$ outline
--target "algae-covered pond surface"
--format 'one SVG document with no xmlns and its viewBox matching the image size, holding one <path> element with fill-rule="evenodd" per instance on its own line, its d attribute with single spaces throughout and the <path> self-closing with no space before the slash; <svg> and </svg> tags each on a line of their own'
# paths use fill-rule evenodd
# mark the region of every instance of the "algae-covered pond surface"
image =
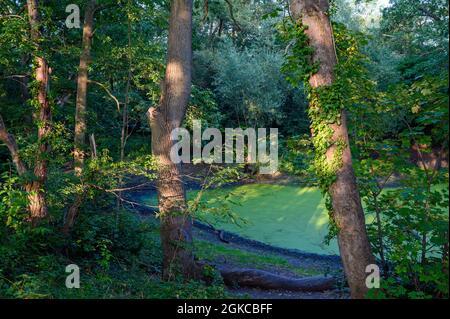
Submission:
<svg viewBox="0 0 450 319">
<path fill-rule="evenodd" d="M 323 244 L 323 240 L 328 231 L 328 217 L 320 191 L 315 188 L 309 187 L 263 184 L 249 184 L 240 186 L 209 190 L 205 192 L 203 200 L 208 201 L 208 207 L 224 207 L 224 198 L 228 195 L 227 206 L 247 223 L 238 225 L 228 222 L 217 221 L 212 214 L 204 213 L 200 215 L 217 228 L 233 232 L 245 237 L 280 247 L 297 249 L 312 253 L 325 254 L 338 254 L 338 248 L 335 240 L 328 246 Z M 142 200 L 150 205 L 156 205 L 156 195 L 142 196 Z M 198 191 L 188 191 L 188 199 L 193 199 Z"/>
<path fill-rule="evenodd" d="M 310 187 L 303 187 L 291 185 L 257 184 L 247 184 L 238 186 L 207 190 L 202 197 L 206 207 L 216 209 L 227 207 L 247 223 L 234 224 L 230 221 L 219 221 L 211 211 L 200 212 L 198 217 L 205 220 L 217 228 L 233 232 L 250 239 L 257 240 L 272 245 L 285 248 L 298 249 L 309 253 L 326 254 L 339 254 L 337 240 L 331 241 L 330 245 L 325 245 L 323 241 L 328 232 L 328 223 L 329 219 L 322 196 L 318 188 Z M 156 193 L 149 195 L 141 196 L 141 201 L 156 207 L 157 203 Z M 199 190 L 191 190 L 186 193 L 189 201 L 194 199 Z M 374 218 L 366 215 L 366 222 L 370 223 Z M 435 188 L 440 189 L 449 186 L 443 185 Z"/>
</svg>

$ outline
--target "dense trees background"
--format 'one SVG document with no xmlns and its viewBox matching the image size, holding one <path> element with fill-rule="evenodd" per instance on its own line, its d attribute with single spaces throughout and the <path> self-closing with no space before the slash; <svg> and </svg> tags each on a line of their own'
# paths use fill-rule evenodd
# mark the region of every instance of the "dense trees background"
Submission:
<svg viewBox="0 0 450 319">
<path fill-rule="evenodd" d="M 146 113 L 149 107 L 160 108 L 162 82 L 167 81 L 167 54 L 170 62 L 169 21 L 171 2 L 164 0 L 35 1 L 0 0 L 0 297 L 80 297 L 79 292 L 58 288 L 66 265 L 73 261 L 91 271 L 83 297 L 102 296 L 106 286 L 112 288 L 109 296 L 152 297 L 221 297 L 226 294 L 222 283 L 210 280 L 208 285 L 201 281 L 160 283 L 162 255 L 157 225 L 142 224 L 133 217 L 125 193 L 140 175 L 146 182 L 157 180 L 158 162 L 153 155 L 155 129 L 150 128 Z M 327 102 L 347 111 L 349 141 L 357 183 L 366 213 L 376 217 L 367 227 L 372 252 L 382 269 L 382 289 L 370 292 L 369 297 L 448 297 L 448 186 L 448 155 L 448 2 L 444 0 L 391 0 L 380 15 L 376 15 L 377 1 L 333 0 L 329 12 L 337 61 L 338 86 Z M 317 167 L 318 144 L 310 138 L 315 119 L 310 107 L 314 102 L 304 77 L 316 72 L 305 32 L 286 1 L 264 0 L 211 0 L 192 2 L 192 85 L 183 125 L 191 129 L 193 119 L 201 119 L 204 127 L 278 127 L 280 134 L 280 171 L 297 176 L 306 184 L 323 188 L 323 177 Z M 236 181 L 249 168 L 229 167 L 210 178 L 208 185 Z M 81 14 L 81 28 L 66 28 L 68 4 L 78 4 Z M 92 35 L 82 31 L 89 5 L 94 7 Z M 78 150 L 84 157 L 82 170 L 74 171 L 74 158 Z M 76 116 L 76 107 L 86 117 L 85 130 L 76 130 L 82 118 Z M 328 240 L 340 231 L 332 221 Z M 188 206 L 190 213 L 200 208 Z"/>
</svg>

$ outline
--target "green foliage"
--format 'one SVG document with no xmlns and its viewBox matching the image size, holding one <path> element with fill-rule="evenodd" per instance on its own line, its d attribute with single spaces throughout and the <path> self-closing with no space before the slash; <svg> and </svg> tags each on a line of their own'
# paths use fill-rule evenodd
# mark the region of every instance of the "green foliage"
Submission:
<svg viewBox="0 0 450 319">
<path fill-rule="evenodd" d="M 193 128 L 193 120 L 201 120 L 203 129 L 209 127 L 216 128 L 220 127 L 223 120 L 223 114 L 220 113 L 214 94 L 208 89 L 203 89 L 200 87 L 193 85 L 192 88 L 191 98 L 184 121 L 185 126 L 192 130 Z"/>
<path fill-rule="evenodd" d="M 222 283 L 216 282 L 211 287 L 199 282 L 164 282 L 160 280 L 161 272 L 161 249 L 159 239 L 159 228 L 150 220 L 143 220 L 126 210 L 120 212 L 118 221 L 114 218 L 107 207 L 102 207 L 97 204 L 85 208 L 78 219 L 70 238 L 63 237 L 57 225 L 48 225 L 30 229 L 27 224 L 20 224 L 19 228 L 7 227 L 3 222 L 0 226 L 0 294 L 3 298 L 222 298 L 227 296 Z M 75 263 L 80 267 L 81 279 L 79 289 L 66 289 L 65 284 L 65 266 Z"/>
<path fill-rule="evenodd" d="M 441 126 L 445 120 L 445 112 L 433 112 L 439 119 L 410 111 L 404 111 L 409 120 L 405 120 L 407 127 L 398 133 L 399 139 L 380 139 L 385 133 L 382 129 L 377 131 L 373 127 L 370 132 L 356 131 L 369 138 L 361 139 L 358 147 L 361 158 L 356 167 L 367 213 L 374 218 L 368 229 L 374 253 L 379 257 L 386 278 L 381 291 L 371 293 L 371 297 L 431 298 L 448 296 L 448 252 L 448 178 L 448 171 L 436 165 L 427 164 L 424 159 L 425 154 L 431 154 L 432 145 L 447 144 L 448 135 L 429 135 L 430 130 L 423 124 L 429 120 L 428 125 L 433 125 L 435 132 L 442 132 L 446 125 Z M 411 149 L 412 145 L 426 145 L 425 149 L 419 151 L 417 163 L 410 163 Z M 399 183 L 394 191 L 387 187 L 392 183 Z M 404 99 L 404 107 L 408 107 L 408 100 Z M 412 128 L 408 121 L 416 123 Z"/>
<path fill-rule="evenodd" d="M 19 230 L 23 225 L 27 216 L 26 212 L 24 208 L 28 202 L 26 192 L 25 192 L 16 186 L 19 185 L 19 178 L 15 176 L 11 176 L 6 172 L 1 175 L 0 184 L 0 217 L 1 223 L 7 227 L 15 230 Z"/>
<path fill-rule="evenodd" d="M 275 1 L 210 1 L 207 17 L 201 1 L 194 1 L 193 36 L 194 61 L 192 94 L 184 125 L 191 129 L 193 119 L 201 119 L 204 127 L 278 127 L 281 134 L 281 170 L 301 178 L 302 183 L 318 185 L 324 194 L 332 225 L 326 240 L 331 240 L 338 230 L 333 225 L 328 189 L 341 165 L 341 152 L 347 145 L 341 140 L 333 141 L 331 125 L 340 123 L 342 109 L 347 110 L 353 160 L 368 215 L 373 219 L 368 228 L 373 250 L 383 266 L 382 290 L 372 291 L 373 298 L 427 298 L 448 297 L 448 244 L 448 188 L 440 186 L 448 182 L 448 170 L 429 164 L 426 159 L 431 157 L 436 164 L 448 160 L 448 0 L 391 0 L 380 16 L 368 13 L 367 1 L 334 0 L 329 14 L 332 18 L 338 64 L 335 69 L 335 81 L 331 86 L 313 89 L 307 81 L 320 65 L 311 63 L 311 51 L 303 25 L 287 18 L 286 4 Z M 157 227 L 150 221 L 143 222 L 122 207 L 120 198 L 126 185 L 138 176 L 148 181 L 154 181 L 156 166 L 150 152 L 150 131 L 145 114 L 149 106 L 158 104 L 166 56 L 166 45 L 170 2 L 165 0 L 102 0 L 103 9 L 96 12 L 89 78 L 99 84 L 90 83 L 88 93 L 87 134 L 95 134 L 98 152 L 97 158 L 86 158 L 84 173 L 78 177 L 71 172 L 76 84 L 81 47 L 81 31 L 64 27 L 65 6 L 76 2 L 83 13 L 86 0 L 39 1 L 42 33 L 38 44 L 31 41 L 27 16 L 22 1 L 8 1 L 3 4 L 0 20 L 0 110 L 9 132 L 15 135 L 21 158 L 31 170 L 23 176 L 16 177 L 7 147 L 0 144 L 0 296 L 11 298 L 87 298 L 91 297 L 156 298 L 226 298 L 224 287 L 211 267 L 204 270 L 212 280 L 211 287 L 199 282 L 163 282 L 159 280 L 161 252 Z M 202 188 L 189 203 L 189 211 L 197 217 L 207 216 L 220 223 L 245 224 L 232 208 L 253 212 L 265 203 L 260 197 L 248 208 L 239 206 L 251 192 L 241 197 L 232 191 L 217 190 L 244 178 L 242 166 L 228 166 L 207 174 Z M 48 143 L 48 178 L 44 186 L 50 218 L 34 229 L 28 224 L 27 197 L 22 185 L 33 180 L 33 170 L 40 143 Z M 36 130 L 44 125 L 34 114 L 38 108 L 34 55 L 38 54 L 45 57 L 51 67 L 49 97 L 52 113 L 51 131 L 38 142 Z M 72 235 L 64 238 L 60 229 L 68 209 L 80 194 L 85 197 Z M 83 268 L 82 289 L 67 290 L 64 286 L 64 267 L 74 261 Z M 124 161 L 119 161 L 121 132 L 124 118 L 127 139 Z M 276 198 L 280 206 L 298 194 L 291 188 Z M 314 213 L 321 198 L 314 192 L 316 201 L 309 200 L 306 209 Z M 325 152 L 333 145 L 337 146 L 333 161 L 326 160 Z M 259 218 L 272 224 L 274 217 L 258 214 Z M 225 254 L 240 254 L 217 249 Z M 294 242 L 298 237 L 285 235 Z M 119 108 L 110 96 L 117 98 Z M 265 260 L 274 265 L 280 261 Z"/>
<path fill-rule="evenodd" d="M 332 141 L 333 132 L 329 125 L 340 121 L 341 111 L 345 108 L 349 111 L 351 134 L 354 138 L 353 151 L 357 158 L 355 162 L 367 213 L 374 218 L 369 227 L 369 234 L 373 248 L 383 266 L 385 279 L 382 283 L 382 290 L 371 290 L 371 297 L 382 298 L 424 298 L 448 296 L 448 244 L 448 188 L 439 191 L 435 189 L 436 185 L 448 182 L 448 174 L 436 167 L 420 169 L 409 161 L 411 147 L 419 147 L 419 167 L 428 165 L 423 161 L 424 156 L 431 154 L 434 147 L 445 153 L 448 142 L 448 83 L 446 74 L 418 75 L 427 68 L 419 65 L 415 68 L 398 65 L 400 73 L 409 80 L 413 72 L 417 78 L 413 81 L 391 84 L 387 92 L 377 91 L 377 87 L 389 87 L 380 85 L 369 77 L 368 69 L 373 70 L 373 64 L 360 50 L 367 42 L 363 34 L 346 29 L 343 24 L 333 24 L 338 63 L 335 69 L 335 81 L 330 86 L 313 89 L 307 85 L 309 105 L 308 114 L 311 120 L 311 128 L 314 133 L 312 140 L 316 154 L 313 163 L 322 192 L 326 195 L 326 202 L 332 218 L 330 200 L 327 192 L 334 179 L 336 170 L 340 168 L 340 153 L 345 145 L 342 141 Z M 287 20 L 280 29 L 289 48 L 283 68 L 289 81 L 296 85 L 302 82 L 306 83 L 317 67 L 310 63 L 308 57 L 311 53 L 302 25 Z M 385 21 L 394 20 L 402 15 L 399 10 L 403 1 L 394 1 L 394 6 L 385 11 Z M 400 177 L 401 187 L 397 190 L 383 191 L 393 175 Z M 334 142 L 337 146 L 334 160 L 327 161 L 325 153 Z M 339 231 L 331 226 L 327 242 Z M 392 74 L 392 67 L 383 69 Z M 424 1 L 422 9 L 431 4 Z M 387 74 L 383 74 L 372 78 L 379 79 Z M 426 58 L 426 63 L 435 63 Z"/>
<path fill-rule="evenodd" d="M 264 127 L 274 122 L 276 123 L 281 121 L 279 109 L 285 102 L 287 87 L 282 77 L 278 72 L 282 63 L 282 58 L 280 54 L 267 48 L 253 47 L 240 50 L 227 41 L 220 46 L 220 55 L 217 55 L 215 62 L 216 74 L 214 78 L 215 91 L 224 108 L 238 121 L 238 125 L 245 127 Z"/>
<path fill-rule="evenodd" d="M 381 216 L 381 230 L 382 246 L 379 245 L 378 224 L 374 223 L 369 228 L 375 254 L 379 254 L 382 248 L 386 259 L 385 274 L 391 278 L 384 282 L 380 292 L 372 292 L 373 296 L 379 296 L 401 298 L 417 298 L 448 297 L 448 215 L 448 188 L 433 190 L 429 191 L 417 182 L 424 179 L 423 172 L 417 176 L 411 177 L 406 186 L 396 190 L 389 190 L 377 197 L 368 196 L 366 200 L 367 212 L 374 214 L 378 212 Z"/>
<path fill-rule="evenodd" d="M 292 175 L 300 176 L 307 183 L 315 184 L 315 173 L 311 166 L 314 156 L 314 150 L 309 136 L 305 134 L 301 136 L 292 136 L 282 141 L 281 147 L 282 152 L 280 160 L 280 171 L 286 172 Z"/>
<path fill-rule="evenodd" d="M 383 12 L 383 18 L 381 22 L 381 31 L 392 36 L 388 41 L 388 45 L 401 55 L 403 61 L 400 66 L 400 70 L 404 79 L 414 80 L 418 75 L 426 73 L 433 74 L 437 73 L 442 69 L 448 69 L 448 31 L 449 13 L 448 1 L 444 0 L 416 0 L 412 1 L 404 0 L 395 0 Z"/>
<path fill-rule="evenodd" d="M 197 219 L 208 223 L 213 222 L 230 222 L 238 225 L 245 224 L 245 220 L 239 217 L 240 216 L 233 210 L 232 205 L 239 205 L 239 196 L 233 192 L 229 192 L 222 194 L 218 193 L 214 198 L 209 198 L 204 196 L 209 189 L 220 188 L 234 183 L 244 178 L 244 174 L 242 174 L 242 167 L 210 167 L 208 174 L 205 178 L 201 189 L 192 200 L 189 200 L 188 205 L 188 212 L 193 215 Z"/>
<path fill-rule="evenodd" d="M 385 92 L 379 92 L 373 99 L 370 111 L 353 109 L 353 118 L 372 118 L 376 125 L 361 120 L 352 127 L 357 138 L 357 155 L 360 160 L 355 164 L 367 213 L 374 218 L 368 229 L 373 249 L 383 267 L 385 279 L 382 283 L 382 290 L 372 291 L 370 296 L 374 298 L 437 298 L 448 296 L 448 233 L 448 178 L 448 169 L 440 168 L 439 157 L 446 153 L 448 148 L 448 81 L 443 75 L 435 76 L 426 75 L 410 84 L 402 82 L 393 85 Z M 440 155 L 436 157 L 436 162 L 427 162 L 427 158 L 437 151 Z M 396 190 L 388 189 L 392 184 L 396 186 Z M 386 109 L 392 112 L 386 115 Z M 390 121 L 396 125 L 387 125 Z"/>
<path fill-rule="evenodd" d="M 288 44 L 289 51 L 285 55 L 285 59 L 283 64 L 281 70 L 285 75 L 288 82 L 294 87 L 298 87 L 303 84 L 308 82 L 310 76 L 318 71 L 318 64 L 311 63 L 311 57 L 314 51 L 308 44 L 309 41 L 305 31 L 307 27 L 301 23 L 297 23 L 290 19 L 284 19 L 278 27 L 281 39 Z"/>
</svg>

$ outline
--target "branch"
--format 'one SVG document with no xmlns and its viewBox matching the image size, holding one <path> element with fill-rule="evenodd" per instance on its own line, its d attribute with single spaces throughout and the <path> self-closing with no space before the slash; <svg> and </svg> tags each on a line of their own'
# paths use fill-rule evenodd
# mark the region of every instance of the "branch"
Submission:
<svg viewBox="0 0 450 319">
<path fill-rule="evenodd" d="M 25 78 L 29 76 L 30 75 L 10 75 L 8 76 L 4 76 L 3 79 L 14 78 Z"/>
<path fill-rule="evenodd" d="M 231 2 L 229 1 L 231 0 L 226 0 L 224 1 L 228 4 L 230 16 L 236 27 L 237 27 L 238 31 L 241 31 L 242 30 L 240 26 L 236 20 L 233 13 L 233 7 Z"/>
<path fill-rule="evenodd" d="M 114 192 L 112 192 L 110 193 L 117 197 L 116 198 L 122 202 L 129 204 L 134 208 L 135 206 L 149 208 L 153 210 L 158 208 L 158 206 L 153 206 L 147 205 L 140 203 L 132 201 L 127 200 L 122 197 L 116 193 Z"/>
<path fill-rule="evenodd" d="M 96 84 L 104 89 L 111 98 L 115 101 L 117 108 L 118 112 L 120 112 L 120 103 L 118 99 L 113 95 L 105 85 L 99 82 L 91 80 L 88 80 L 88 83 L 91 83 Z"/>
<path fill-rule="evenodd" d="M 0 15 L 0 19 L 15 18 L 21 19 L 22 20 L 26 22 L 26 21 L 22 16 L 13 14 L 8 14 L 10 15 Z"/>
<path fill-rule="evenodd" d="M 422 7 L 418 7 L 420 8 L 418 9 L 423 15 L 436 21 L 436 22 L 440 22 L 441 20 L 441 18 L 426 8 Z"/>
<path fill-rule="evenodd" d="M 202 19 L 202 22 L 205 23 L 207 19 L 209 11 L 209 0 L 204 0 L 204 15 Z"/>
<path fill-rule="evenodd" d="M 125 203 L 130 204 L 134 209 L 134 206 L 150 208 L 151 209 L 155 209 L 159 208 L 156 206 L 152 206 L 132 201 L 125 199 L 120 195 L 122 191 L 135 189 L 143 186 L 150 183 L 145 183 L 132 187 L 120 189 L 106 189 L 100 186 L 93 184 L 85 184 L 89 187 L 100 190 L 113 195 L 119 200 Z"/>
<path fill-rule="evenodd" d="M 138 189 L 143 187 L 147 185 L 151 185 L 152 183 L 150 182 L 146 182 L 141 184 L 129 187 L 122 188 L 110 189 L 102 189 L 106 192 L 120 192 L 132 190 Z"/>
<path fill-rule="evenodd" d="M 417 145 L 417 149 L 420 161 L 422 162 L 422 165 L 428 182 L 431 183 L 432 181 L 432 179 L 429 173 L 429 171 L 427 167 L 426 162 L 422 153 L 420 149 L 420 145 L 414 137 L 412 128 L 406 119 L 402 118 L 403 121 L 406 125 L 411 135 L 411 139 L 412 139 L 414 144 Z"/>
<path fill-rule="evenodd" d="M 9 76 L 6 76 L 1 79 L 9 79 L 18 83 L 26 88 L 29 87 L 26 84 L 21 81 L 16 79 L 16 78 L 23 79 L 27 78 L 29 76 L 25 75 L 13 75 Z"/>
<path fill-rule="evenodd" d="M 15 137 L 7 132 L 5 124 L 4 124 L 2 116 L 0 114 L 0 141 L 1 141 L 6 144 L 11 154 L 12 159 L 20 176 L 24 175 L 27 171 L 27 168 L 25 164 L 21 159 L 19 155 L 19 150 L 16 142 Z"/>
</svg>

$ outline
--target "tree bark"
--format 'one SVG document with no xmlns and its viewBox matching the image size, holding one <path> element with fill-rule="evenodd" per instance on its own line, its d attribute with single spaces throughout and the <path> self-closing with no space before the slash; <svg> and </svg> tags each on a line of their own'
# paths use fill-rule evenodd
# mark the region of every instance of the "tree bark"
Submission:
<svg viewBox="0 0 450 319">
<path fill-rule="evenodd" d="M 340 123 L 329 124 L 334 133 L 332 138 L 334 142 L 342 141 L 346 144 L 342 156 L 342 165 L 336 173 L 336 180 L 331 186 L 329 190 L 332 202 L 333 216 L 338 228 L 338 239 L 340 252 L 346 276 L 351 292 L 352 298 L 364 298 L 368 289 L 365 282 L 366 276 L 366 266 L 374 263 L 366 230 L 364 214 L 353 168 L 347 127 L 345 110 L 342 110 Z M 305 32 L 309 39 L 309 43 L 314 49 L 313 62 L 319 62 L 320 66 L 318 72 L 310 77 L 309 84 L 314 88 L 332 85 L 334 78 L 334 68 L 337 63 L 332 27 L 327 13 L 329 6 L 328 0 L 291 0 L 291 11 L 295 19 L 300 19 L 308 28 Z M 327 151 L 327 161 L 332 161 L 337 150 L 337 146 L 335 142 Z"/>
<path fill-rule="evenodd" d="M 94 15 L 96 7 L 96 0 L 90 0 L 85 9 L 85 14 L 82 39 L 82 51 L 80 56 L 80 60 L 78 74 L 75 119 L 74 144 L 74 171 L 77 176 L 81 176 L 83 171 L 86 145 L 85 146 L 87 124 L 86 123 L 87 94 L 88 82 L 88 69 L 90 61 L 91 41 L 92 43 Z M 85 195 L 84 188 L 80 193 L 76 195 L 75 200 L 69 209 L 65 218 L 63 229 L 63 233 L 67 235 L 69 234 L 74 224 L 80 208 L 84 201 Z"/>
<path fill-rule="evenodd" d="M 96 159 L 97 157 L 97 148 L 96 144 L 95 135 L 92 133 L 89 137 L 90 146 L 91 154 L 91 159 Z"/>
<path fill-rule="evenodd" d="M 236 284 L 242 287 L 248 287 L 273 290 L 305 291 L 310 292 L 316 292 L 330 290 L 334 289 L 336 285 L 336 279 L 332 277 L 317 276 L 301 278 L 291 278 L 275 274 L 265 271 L 257 269 L 237 269 L 222 267 L 219 270 L 224 280 L 225 284 L 232 287 L 236 285 Z"/>
<path fill-rule="evenodd" d="M 14 164 L 17 170 L 19 176 L 27 175 L 29 171 L 26 165 L 22 160 L 19 153 L 19 149 L 14 136 L 8 132 L 4 123 L 2 116 L 0 114 L 0 140 L 7 146 L 9 150 Z M 30 213 L 30 220 L 35 223 L 39 220 L 32 218 L 33 211 L 40 202 L 37 199 L 38 194 L 36 193 L 36 189 L 39 190 L 40 188 L 38 184 L 36 184 L 40 181 L 28 181 L 24 184 L 24 188 L 27 193 L 28 205 L 28 210 Z M 40 212 L 40 210 L 37 211 Z"/>
<path fill-rule="evenodd" d="M 76 175 L 81 175 L 83 168 L 85 153 L 85 145 L 86 127 L 87 129 L 86 120 L 87 94 L 88 78 L 88 70 L 90 59 L 91 44 L 93 33 L 93 26 L 94 14 L 96 6 L 96 0 L 90 0 L 86 7 L 82 39 L 82 49 L 79 66 L 77 82 L 76 110 L 75 117 L 75 127 L 74 150 L 74 167 Z"/>
<path fill-rule="evenodd" d="M 172 0 L 171 5 L 170 24 L 169 29 L 167 66 L 162 88 L 160 104 L 158 109 L 150 108 L 148 112 L 148 117 L 152 133 L 152 152 L 158 164 L 158 179 L 157 183 L 159 208 L 161 223 L 161 237 L 163 252 L 163 279 L 172 280 L 178 274 L 182 274 L 186 279 L 198 277 L 199 272 L 192 253 L 192 220 L 186 211 L 185 189 L 180 174 L 179 165 L 172 162 L 170 158 L 170 152 L 173 145 L 170 135 L 172 130 L 180 126 L 185 115 L 191 89 L 192 50 L 191 46 L 192 38 L 192 0 Z"/>
<path fill-rule="evenodd" d="M 18 172 L 19 176 L 23 176 L 27 171 L 27 168 L 25 164 L 21 159 L 20 155 L 19 154 L 19 149 L 15 139 L 14 135 L 8 133 L 2 117 L 0 114 L 0 141 L 2 141 L 7 147 L 11 155 L 14 164 Z"/>
<path fill-rule="evenodd" d="M 41 53 L 40 42 L 41 37 L 40 32 L 40 18 L 37 0 L 27 0 L 27 5 L 29 21 L 31 29 L 31 38 L 35 45 L 37 54 L 35 57 L 35 63 L 36 67 L 35 74 L 35 79 L 37 83 L 37 101 L 39 105 L 34 118 L 38 121 L 38 152 L 35 163 L 34 170 L 35 180 L 28 185 L 27 189 L 29 200 L 30 219 L 31 219 L 33 226 L 48 215 L 48 210 L 45 195 L 43 188 L 47 179 L 48 162 L 50 147 L 47 139 L 51 131 L 51 109 L 48 98 L 49 72 L 49 67 L 45 58 L 38 55 Z"/>
<path fill-rule="evenodd" d="M 120 154 L 120 160 L 124 162 L 125 154 L 125 147 L 127 142 L 128 134 L 128 113 L 129 97 L 131 82 L 132 71 L 131 69 L 132 65 L 131 48 L 131 22 L 129 16 L 127 19 L 127 30 L 128 46 L 127 50 L 128 68 L 127 80 L 126 84 L 125 93 L 125 101 L 124 105 L 122 109 L 122 126 L 121 131 Z"/>
</svg>

